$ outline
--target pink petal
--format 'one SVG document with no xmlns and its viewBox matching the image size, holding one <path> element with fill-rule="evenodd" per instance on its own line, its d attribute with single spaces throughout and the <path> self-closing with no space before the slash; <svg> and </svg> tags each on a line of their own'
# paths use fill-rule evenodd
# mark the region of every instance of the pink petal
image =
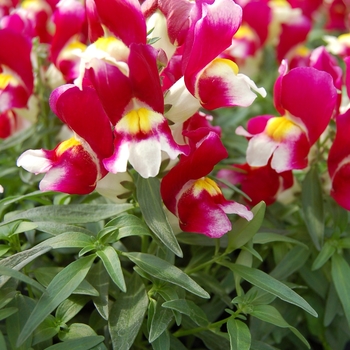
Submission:
<svg viewBox="0 0 350 350">
<path fill-rule="evenodd" d="M 146 35 L 147 33 L 145 20 L 143 16 L 139 2 L 136 0 L 95 0 L 96 7 L 102 23 L 115 35 L 123 41 L 128 46 L 132 43 L 146 43 Z M 117 14 L 117 20 L 115 19 Z"/>
<path fill-rule="evenodd" d="M 311 145 L 315 143 L 327 126 L 334 111 L 337 99 L 337 93 L 333 84 L 333 80 L 330 74 L 310 67 L 299 67 L 292 70 L 285 75 L 282 80 L 281 103 L 286 110 L 302 121 L 307 129 L 309 141 Z"/>
<path fill-rule="evenodd" d="M 110 156 L 113 150 L 113 137 L 109 120 L 94 89 L 86 87 L 82 90 L 75 86 L 71 85 L 66 85 L 58 88 L 53 91 L 50 98 L 50 106 L 64 122 L 82 138 L 87 142 L 100 159 Z"/>
</svg>

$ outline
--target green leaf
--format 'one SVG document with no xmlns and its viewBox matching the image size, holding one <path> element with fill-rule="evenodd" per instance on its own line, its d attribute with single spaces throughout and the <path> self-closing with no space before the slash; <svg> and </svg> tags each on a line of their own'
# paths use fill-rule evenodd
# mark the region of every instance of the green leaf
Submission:
<svg viewBox="0 0 350 350">
<path fill-rule="evenodd" d="M 341 303 L 349 326 L 350 326 L 350 278 L 349 279 L 350 273 L 350 267 L 343 257 L 336 252 L 332 257 L 332 264 L 331 273 L 336 291 L 339 297 Z"/>
<path fill-rule="evenodd" d="M 149 230 L 147 226 L 142 220 L 134 215 L 128 214 L 124 214 L 126 215 L 121 215 L 107 223 L 105 227 L 111 228 L 112 227 L 119 231 L 114 240 L 119 240 L 126 237 L 133 236 L 139 236 L 150 235 Z M 100 235 L 97 237 L 100 238 Z"/>
<path fill-rule="evenodd" d="M 170 338 L 169 333 L 166 329 L 154 342 L 152 342 L 152 349 L 155 350 L 170 350 Z"/>
<path fill-rule="evenodd" d="M 326 302 L 324 318 L 324 322 L 323 323 L 325 327 L 328 327 L 332 322 L 338 313 L 341 314 L 342 312 L 342 307 L 339 298 L 335 289 L 334 283 L 330 283 L 330 285 Z"/>
<path fill-rule="evenodd" d="M 95 222 L 114 216 L 133 208 L 133 205 L 129 204 L 100 204 L 96 205 L 90 204 L 71 204 L 69 205 L 49 205 L 32 208 L 14 215 L 9 218 L 8 222 L 12 222 L 21 219 L 30 220 L 34 222 L 38 221 L 41 222 L 54 222 L 68 224 L 79 224 Z M 7 222 L 0 224 L 0 226 L 8 223 Z"/>
<path fill-rule="evenodd" d="M 18 271 L 5 266 L 0 265 L 0 273 L 1 275 L 5 275 L 11 277 L 28 284 L 32 286 L 42 292 L 45 292 L 45 289 L 36 281 L 22 273 Z"/>
<path fill-rule="evenodd" d="M 239 275 L 244 279 L 250 283 L 268 292 L 289 303 L 297 306 L 303 309 L 309 313 L 313 316 L 317 317 L 316 311 L 300 296 L 287 286 L 264 272 L 263 271 L 248 267 L 223 261 L 219 263 L 228 267 L 235 273 Z"/>
<path fill-rule="evenodd" d="M 299 246 L 294 246 L 285 256 L 271 272 L 269 275 L 279 280 L 285 279 L 296 271 L 304 265 L 308 259 L 311 252 L 303 247 Z"/>
<path fill-rule="evenodd" d="M 120 262 L 119 257 L 115 249 L 110 246 L 106 246 L 101 250 L 97 250 L 96 254 L 102 261 L 104 266 L 113 282 L 124 292 L 126 291 L 126 287 L 124 278 L 121 265 Z"/>
<path fill-rule="evenodd" d="M 227 328 L 230 340 L 230 349 L 233 350 L 249 350 L 251 345 L 251 336 L 250 331 L 247 325 L 241 321 L 232 317 L 230 317 L 227 323 Z"/>
<path fill-rule="evenodd" d="M 198 326 L 205 327 L 209 325 L 209 322 L 207 317 L 204 311 L 192 301 L 184 299 L 179 299 L 175 300 L 169 301 L 163 303 L 162 306 L 165 308 L 169 308 L 177 311 L 190 317 Z"/>
<path fill-rule="evenodd" d="M 26 350 L 31 349 L 32 338 L 32 334 L 29 335 L 27 340 L 20 346 L 17 346 L 16 343 L 19 335 L 25 324 L 26 320 L 29 316 L 35 306 L 35 301 L 28 297 L 18 294 L 9 305 L 11 307 L 15 307 L 20 311 L 13 314 L 6 319 L 6 327 L 8 340 L 11 345 L 11 349 L 20 350 Z"/>
<path fill-rule="evenodd" d="M 87 350 L 91 349 L 104 341 L 104 337 L 102 336 L 89 336 L 87 337 L 69 340 L 53 345 L 45 349 L 48 350 L 68 350 L 66 349 L 73 350 Z"/>
<path fill-rule="evenodd" d="M 108 292 L 109 288 L 109 276 L 101 261 L 100 261 L 92 267 L 87 275 L 87 279 L 93 286 L 98 292 L 100 294 L 97 296 L 92 298 L 92 300 L 96 308 L 96 309 L 103 319 L 108 320 L 109 316 L 109 308 L 108 306 L 109 296 Z"/>
<path fill-rule="evenodd" d="M 89 297 L 86 297 L 78 295 L 72 295 L 67 299 L 65 300 L 57 307 L 55 315 L 56 319 L 61 323 L 66 323 L 71 320 L 74 316 L 78 314 L 79 312 L 85 305 L 90 299 Z"/>
<path fill-rule="evenodd" d="M 127 284 L 127 289 L 126 293 L 120 293 L 118 298 L 112 307 L 109 320 L 109 330 L 112 341 L 113 349 L 124 350 L 130 349 L 139 331 L 143 321 L 144 316 L 147 310 L 148 300 L 147 292 L 143 283 L 135 272 Z"/>
<path fill-rule="evenodd" d="M 67 232 L 47 239 L 35 247 L 49 246 L 53 249 L 66 248 L 83 248 L 92 244 L 93 240 L 93 237 L 87 235 L 87 234 L 79 232 Z"/>
<path fill-rule="evenodd" d="M 320 250 L 323 244 L 324 230 L 324 213 L 323 202 L 322 189 L 319 178 L 318 172 L 316 166 L 313 166 L 307 174 L 302 184 L 302 207 L 304 215 L 305 220 L 305 224 L 313 242 L 316 248 Z"/>
<path fill-rule="evenodd" d="M 6 342 L 4 337 L 1 331 L 0 332 L 0 349 L 5 350 L 7 350 Z"/>
<path fill-rule="evenodd" d="M 59 332 L 60 328 L 60 327 L 55 318 L 51 315 L 49 315 L 37 328 L 34 333 L 33 344 L 31 345 L 35 345 L 44 341 L 48 340 L 52 338 Z"/>
<path fill-rule="evenodd" d="M 258 232 L 253 238 L 253 244 L 265 244 L 275 242 L 283 242 L 290 243 L 302 246 L 306 249 L 308 249 L 307 245 L 295 239 L 279 234 L 267 232 Z"/>
<path fill-rule="evenodd" d="M 11 235 L 17 234 L 35 229 L 36 227 L 37 229 L 37 224 L 35 223 L 23 221 L 18 221 L 16 222 L 12 222 L 7 224 L 0 227 L 0 238 L 1 236 L 5 237 Z"/>
<path fill-rule="evenodd" d="M 35 223 L 37 226 L 37 230 L 47 233 L 54 236 L 69 232 L 75 232 L 84 233 L 89 236 L 93 236 L 93 233 L 86 229 L 79 226 L 60 223 L 52 222 L 40 222 L 36 221 Z"/>
<path fill-rule="evenodd" d="M 136 184 L 138 201 L 145 221 L 154 234 L 159 238 L 162 243 L 179 257 L 183 257 L 183 254 L 172 228 L 164 212 L 160 192 L 160 181 L 156 178 L 151 178 L 145 179 L 140 176 L 138 176 Z"/>
<path fill-rule="evenodd" d="M 295 328 L 287 323 L 279 312 L 276 308 L 270 305 L 256 305 L 258 306 L 254 306 L 253 310 L 250 314 L 255 317 L 265 322 L 267 322 L 279 327 L 284 328 L 289 328 L 309 349 L 311 348 L 308 342 L 300 332 Z"/>
<path fill-rule="evenodd" d="M 15 270 L 19 270 L 25 266 L 39 256 L 40 256 L 51 250 L 50 246 L 43 245 L 39 247 L 39 245 L 32 248 L 19 253 L 13 255 L 7 258 L 1 260 L 1 265 Z M 10 276 L 0 276 L 0 288 L 9 280 Z"/>
<path fill-rule="evenodd" d="M 83 280 L 88 272 L 96 256 L 88 256 L 75 261 L 66 267 L 55 276 L 47 288 L 46 292 L 41 296 L 34 309 L 23 328 L 21 333 L 18 337 L 17 344 L 21 345 L 47 316 L 64 300 L 70 296 L 72 292 L 76 289 Z"/>
<path fill-rule="evenodd" d="M 210 298 L 209 294 L 192 279 L 180 269 L 164 260 L 150 254 L 142 253 L 134 252 L 136 253 L 122 253 L 126 256 L 132 261 L 140 268 L 152 276 L 159 279 L 172 283 L 181 287 L 187 290 L 192 293 L 197 295 L 203 298 Z"/>
<path fill-rule="evenodd" d="M 324 244 L 321 250 L 316 258 L 313 263 L 311 268 L 313 272 L 314 271 L 322 267 L 333 255 L 336 251 L 336 247 L 335 246 L 331 240 L 327 240 Z"/>
<path fill-rule="evenodd" d="M 68 331 L 63 331 L 59 333 L 59 339 L 64 342 L 69 340 L 76 339 L 81 339 L 86 337 L 93 336 L 97 335 L 95 331 L 88 325 L 83 323 L 74 323 L 69 326 Z"/>
<path fill-rule="evenodd" d="M 165 332 L 168 326 L 174 317 L 172 311 L 168 309 L 162 307 L 161 303 L 157 302 L 155 306 L 154 313 L 151 322 L 148 339 L 150 343 L 152 343 Z"/>
<path fill-rule="evenodd" d="M 227 233 L 228 239 L 228 245 L 226 251 L 228 253 L 232 251 L 241 247 L 251 240 L 257 232 L 261 225 L 263 221 L 265 213 L 266 205 L 264 202 L 261 202 L 255 206 L 251 211 L 253 212 L 254 216 L 252 220 L 248 221 L 243 218 L 239 218 L 236 222 L 233 223 L 231 231 Z"/>
<path fill-rule="evenodd" d="M 4 319 L 5 319 L 18 311 L 19 310 L 15 307 L 7 307 L 9 308 L 4 308 L 0 310 L 0 321 Z"/>
</svg>

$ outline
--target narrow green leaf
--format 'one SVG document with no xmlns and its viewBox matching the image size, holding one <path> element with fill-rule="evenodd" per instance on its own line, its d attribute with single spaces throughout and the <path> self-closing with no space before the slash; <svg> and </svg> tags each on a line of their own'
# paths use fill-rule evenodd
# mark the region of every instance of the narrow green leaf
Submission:
<svg viewBox="0 0 350 350">
<path fill-rule="evenodd" d="M 267 232 L 258 232 L 253 238 L 253 244 L 265 244 L 275 242 L 283 242 L 290 243 L 302 246 L 306 249 L 308 249 L 307 245 L 295 239 L 279 234 Z"/>
<path fill-rule="evenodd" d="M 37 247 L 45 246 L 49 246 L 53 249 L 66 248 L 83 248 L 92 244 L 93 242 L 93 238 L 85 233 L 77 232 L 68 232 L 49 238 L 37 245 Z"/>
<path fill-rule="evenodd" d="M 66 267 L 55 276 L 47 288 L 46 292 L 41 296 L 34 309 L 23 328 L 21 333 L 18 338 L 17 343 L 19 346 L 24 342 L 43 320 L 64 300 L 70 296 L 72 292 L 76 289 L 83 280 L 88 272 L 96 256 L 88 256 L 75 261 Z"/>
<path fill-rule="evenodd" d="M 324 317 L 324 321 L 323 323 L 325 327 L 328 327 L 332 322 L 338 313 L 341 314 L 342 310 L 342 306 L 340 302 L 339 298 L 335 289 L 334 283 L 330 283 L 330 285 L 326 302 Z"/>
<path fill-rule="evenodd" d="M 229 268 L 235 273 L 239 275 L 244 279 L 250 283 L 268 292 L 289 303 L 297 306 L 303 309 L 309 313 L 313 316 L 317 317 L 316 311 L 300 296 L 290 288 L 281 282 L 272 277 L 264 272 L 260 270 L 240 265 L 223 261 L 219 263 Z"/>
<path fill-rule="evenodd" d="M 284 328 L 289 328 L 306 346 L 310 349 L 310 345 L 303 335 L 294 327 L 288 324 L 276 308 L 270 305 L 256 305 L 258 306 L 254 306 L 253 310 L 250 314 L 255 317 L 265 322 L 267 322 L 279 327 Z"/>
<path fill-rule="evenodd" d="M 87 279 L 93 286 L 98 292 L 100 294 L 97 296 L 92 298 L 92 300 L 96 308 L 96 309 L 103 319 L 108 320 L 109 316 L 109 308 L 108 304 L 109 300 L 109 296 L 108 292 L 109 288 L 109 276 L 104 266 L 103 265 L 102 261 L 100 261 L 92 267 L 87 275 Z"/>
<path fill-rule="evenodd" d="M 109 324 L 109 330 L 112 341 L 113 349 L 124 350 L 130 349 L 139 331 L 143 321 L 144 316 L 146 312 L 148 303 L 148 296 L 144 284 L 135 272 L 127 284 L 127 289 L 126 293 L 121 293 L 116 301 L 113 305 L 110 313 Z"/>
<path fill-rule="evenodd" d="M 0 236 L 5 236 L 17 234 L 35 229 L 37 228 L 37 224 L 32 222 L 20 221 L 16 221 L 18 222 L 12 222 L 7 224 L 0 227 Z"/>
<path fill-rule="evenodd" d="M 6 331 L 8 340 L 11 346 L 10 347 L 11 349 L 22 350 L 26 350 L 31 349 L 32 338 L 32 334 L 29 334 L 28 338 L 21 346 L 17 346 L 16 343 L 19 335 L 25 324 L 27 318 L 28 318 L 35 306 L 35 301 L 28 297 L 24 296 L 18 293 L 15 298 L 11 302 L 8 307 L 16 307 L 19 311 L 6 318 Z"/>
<path fill-rule="evenodd" d="M 101 259 L 109 275 L 114 283 L 124 292 L 126 291 L 126 287 L 124 278 L 118 254 L 117 253 L 113 247 L 109 246 L 104 246 L 103 250 L 99 250 L 96 252 L 97 256 Z"/>
<path fill-rule="evenodd" d="M 170 338 L 169 333 L 166 329 L 154 342 L 152 342 L 152 349 L 155 350 L 170 350 Z"/>
<path fill-rule="evenodd" d="M 58 334 L 60 340 L 66 342 L 66 341 L 75 339 L 79 338 L 83 339 L 83 338 L 97 335 L 95 331 L 88 325 L 84 323 L 74 323 L 69 325 L 69 327 L 68 331 L 63 331 Z"/>
<path fill-rule="evenodd" d="M 325 242 L 321 250 L 316 258 L 313 263 L 311 268 L 313 272 L 314 271 L 322 267 L 332 256 L 335 252 L 336 251 L 336 247 L 331 243 L 333 242 L 329 240 Z"/>
<path fill-rule="evenodd" d="M 126 215 L 121 215 L 107 223 L 105 227 L 108 228 L 114 227 L 115 230 L 119 230 L 116 238 L 116 241 L 129 236 L 139 236 L 150 235 L 149 230 L 147 226 L 142 220 L 134 215 L 128 214 L 124 214 Z"/>
<path fill-rule="evenodd" d="M 313 242 L 316 248 L 320 250 L 323 244 L 324 230 L 324 214 L 322 190 L 317 169 L 314 165 L 306 175 L 304 180 L 302 184 L 302 207 L 305 219 L 305 224 Z"/>
<path fill-rule="evenodd" d="M 241 321 L 232 317 L 228 320 L 227 324 L 227 328 L 230 340 L 230 349 L 233 350 L 249 350 L 251 345 L 251 336 L 250 331 L 247 325 Z"/>
<path fill-rule="evenodd" d="M 3 275 L 11 277 L 28 284 L 32 286 L 42 292 L 46 291 L 45 290 L 38 282 L 29 277 L 22 273 L 18 271 L 5 266 L 0 265 L 0 274 Z"/>
<path fill-rule="evenodd" d="M 13 255 L 7 258 L 1 260 L 1 265 L 15 270 L 19 270 L 21 269 L 36 258 L 42 255 L 51 250 L 50 246 L 43 245 L 39 247 L 39 245 L 32 248 L 19 253 Z M 4 275 L 0 277 L 0 288 L 8 281 L 10 277 Z"/>
<path fill-rule="evenodd" d="M 157 278 L 179 286 L 187 290 L 192 293 L 197 295 L 203 298 L 210 298 L 209 294 L 192 279 L 180 269 L 164 260 L 150 254 L 142 253 L 134 252 L 136 253 L 122 253 L 126 256 L 132 261 L 140 268 L 144 271 L 148 273 L 152 276 Z"/>
<path fill-rule="evenodd" d="M 236 249 L 240 248 L 253 238 L 253 237 L 257 232 L 261 225 L 263 221 L 265 213 L 266 205 L 264 202 L 261 202 L 255 206 L 251 211 L 253 212 L 254 216 L 252 220 L 248 221 L 240 217 L 232 226 L 231 231 L 227 233 L 228 239 L 228 244 L 226 252 L 231 252 Z"/>
<path fill-rule="evenodd" d="M 0 349 L 5 350 L 7 350 L 6 342 L 4 337 L 1 331 L 0 332 Z"/>
<path fill-rule="evenodd" d="M 343 257 L 336 252 L 332 257 L 332 264 L 331 273 L 336 291 L 338 295 L 344 311 L 347 321 L 350 327 L 350 280 L 349 275 L 350 277 L 350 267 Z"/>
<path fill-rule="evenodd" d="M 310 251 L 300 246 L 294 246 L 285 256 L 271 272 L 269 275 L 279 280 L 284 280 L 291 275 L 305 264 L 310 254 Z"/>
<path fill-rule="evenodd" d="M 175 300 L 169 301 L 163 303 L 162 306 L 165 308 L 169 308 L 177 311 L 190 317 L 198 326 L 205 327 L 209 325 L 209 322 L 207 317 L 204 311 L 192 301 L 184 299 L 179 299 Z"/>
<path fill-rule="evenodd" d="M 77 295 L 71 295 L 70 297 L 65 300 L 57 307 L 55 315 L 57 320 L 58 320 L 62 323 L 66 323 L 71 320 L 74 316 L 78 314 L 80 310 L 81 310 L 90 299 L 89 297 Z"/>
<path fill-rule="evenodd" d="M 89 336 L 87 337 L 69 340 L 53 345 L 45 349 L 48 350 L 68 350 L 66 349 L 73 350 L 87 350 L 91 349 L 104 341 L 104 337 L 102 336 Z"/>
<path fill-rule="evenodd" d="M 174 316 L 171 310 L 162 307 L 161 303 L 157 302 L 151 322 L 148 339 L 150 343 L 152 343 L 165 332 L 169 324 L 172 320 Z"/>
<path fill-rule="evenodd" d="M 55 317 L 51 315 L 49 315 L 37 328 L 34 333 L 33 344 L 31 345 L 35 345 L 42 342 L 50 339 L 54 337 L 59 332 L 60 328 L 60 326 L 57 321 Z"/>
<path fill-rule="evenodd" d="M 132 204 L 100 204 L 96 205 L 90 204 L 71 204 L 69 205 L 49 205 L 32 208 L 14 215 L 9 218 L 8 222 L 12 222 L 21 219 L 26 219 L 35 222 L 54 222 L 68 224 L 78 224 L 96 222 L 111 217 L 115 216 L 134 207 Z M 6 222 L 2 224 L 8 223 Z"/>
<path fill-rule="evenodd" d="M 55 236 L 58 235 L 69 232 L 77 232 L 84 233 L 89 236 L 93 236 L 93 233 L 88 230 L 84 228 L 79 226 L 60 223 L 54 222 L 40 222 L 36 221 L 35 223 L 37 226 L 37 230 L 39 230 L 43 232 L 48 233 Z"/>
<path fill-rule="evenodd" d="M 9 308 L 4 308 L 0 310 L 0 321 L 4 319 L 5 319 L 18 311 L 19 310 L 15 307 L 7 307 Z"/>
<path fill-rule="evenodd" d="M 179 257 L 183 257 L 183 254 L 172 228 L 164 212 L 160 192 L 160 181 L 156 178 L 151 178 L 145 179 L 140 176 L 139 175 L 136 184 L 138 201 L 144 218 L 147 224 L 155 235 L 159 238 L 162 243 Z"/>
</svg>

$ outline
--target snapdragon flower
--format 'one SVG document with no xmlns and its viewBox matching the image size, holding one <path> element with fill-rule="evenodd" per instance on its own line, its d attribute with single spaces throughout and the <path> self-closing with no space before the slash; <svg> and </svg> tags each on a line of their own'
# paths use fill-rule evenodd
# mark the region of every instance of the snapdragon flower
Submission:
<svg viewBox="0 0 350 350">
<path fill-rule="evenodd" d="M 215 164 L 227 157 L 227 152 L 224 146 L 223 146 L 217 133 L 207 129 L 207 135 L 203 137 L 192 145 L 191 153 L 187 156 L 181 156 L 179 161 L 168 173 L 162 180 L 161 185 L 161 195 L 166 206 L 179 220 L 179 225 L 182 230 L 186 232 L 194 232 L 204 234 L 212 238 L 219 238 L 230 230 L 232 226 L 227 214 L 237 214 L 248 220 L 252 219 L 253 215 L 244 205 L 231 201 L 225 199 L 220 188 L 208 175 L 212 171 Z"/>
<path fill-rule="evenodd" d="M 267 165 L 271 158 L 271 167 L 278 172 L 282 172 L 295 169 L 304 169 L 308 164 L 308 156 L 311 146 L 316 142 L 327 126 L 333 114 L 337 99 L 337 93 L 330 74 L 311 67 L 300 67 L 292 69 L 288 72 L 285 61 L 280 68 L 280 75 L 275 84 L 274 96 L 275 106 L 282 116 L 264 115 L 249 119 L 247 131 L 241 126 L 236 129 L 236 133 L 249 139 L 247 151 L 247 162 L 250 166 L 259 167 Z"/>
</svg>

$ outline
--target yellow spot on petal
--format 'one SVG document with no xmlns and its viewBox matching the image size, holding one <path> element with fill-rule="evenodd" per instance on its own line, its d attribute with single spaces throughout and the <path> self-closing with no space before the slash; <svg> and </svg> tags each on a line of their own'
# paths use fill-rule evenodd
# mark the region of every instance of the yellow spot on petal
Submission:
<svg viewBox="0 0 350 350">
<path fill-rule="evenodd" d="M 197 180 L 196 180 L 193 186 L 193 193 L 195 197 L 199 196 L 199 194 L 203 191 L 205 191 L 209 193 L 212 197 L 222 194 L 221 190 L 215 182 L 209 178 L 205 177 L 202 178 Z"/>
<path fill-rule="evenodd" d="M 117 123 L 116 128 L 117 131 L 123 131 L 133 135 L 135 135 L 141 132 L 145 134 L 150 132 L 154 126 L 162 122 L 164 117 L 160 114 L 143 107 L 136 109 L 132 110 L 128 113 Z"/>
<path fill-rule="evenodd" d="M 107 52 L 110 46 L 115 44 L 119 43 L 119 40 L 117 38 L 113 37 L 102 37 L 98 39 L 94 44 L 96 48 Z"/>
<path fill-rule="evenodd" d="M 346 33 L 348 34 L 343 34 L 338 37 L 339 42 L 346 44 L 350 44 L 350 33 Z"/>
<path fill-rule="evenodd" d="M 237 75 L 239 71 L 238 65 L 229 59 L 217 58 L 210 63 L 208 68 L 211 70 L 212 69 L 220 69 L 220 67 L 225 66 L 229 66 L 233 72 Z"/>
<path fill-rule="evenodd" d="M 290 133 L 293 129 L 297 128 L 299 130 L 301 129 L 294 123 L 290 120 L 285 117 L 276 117 L 270 119 L 267 124 L 266 131 L 267 135 L 274 140 L 278 142 L 282 141 L 288 133 Z"/>
<path fill-rule="evenodd" d="M 73 137 L 69 139 L 64 141 L 60 144 L 59 145 L 56 150 L 56 154 L 58 157 L 62 155 L 63 153 L 69 149 L 73 148 L 73 147 L 81 145 L 81 144 L 78 140 Z"/>
<path fill-rule="evenodd" d="M 85 50 L 87 46 L 81 42 L 77 41 L 72 41 L 72 42 L 68 44 L 65 48 L 67 50 L 81 49 L 83 51 Z"/>
<path fill-rule="evenodd" d="M 237 32 L 234 35 L 234 39 L 254 39 L 256 36 L 253 30 L 248 25 L 242 24 L 239 28 Z"/>
<path fill-rule="evenodd" d="M 5 89 L 10 82 L 16 82 L 12 75 L 3 73 L 1 73 L 0 76 L 0 89 Z"/>
<path fill-rule="evenodd" d="M 303 57 L 307 57 L 309 55 L 310 51 L 306 46 L 302 45 L 298 46 L 297 47 L 295 53 L 300 56 Z"/>
</svg>

